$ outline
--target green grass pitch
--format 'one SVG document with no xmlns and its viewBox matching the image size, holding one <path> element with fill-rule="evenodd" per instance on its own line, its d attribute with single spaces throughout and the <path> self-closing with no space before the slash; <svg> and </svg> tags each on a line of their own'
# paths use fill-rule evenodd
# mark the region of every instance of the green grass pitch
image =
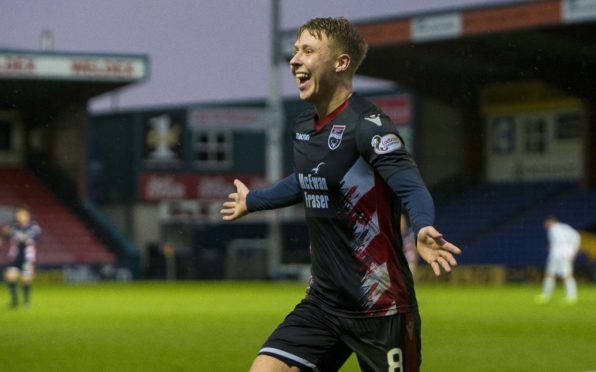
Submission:
<svg viewBox="0 0 596 372">
<path fill-rule="evenodd" d="M 39 284 L 33 287 L 31 308 L 15 310 L 0 307 L 0 371 L 247 371 L 255 353 L 272 330 L 302 297 L 305 285 L 294 283 L 255 283 L 199 282 L 165 283 L 140 282 L 79 285 L 57 284 Z M 538 286 L 515 286 L 493 287 L 427 285 L 417 287 L 423 323 L 423 370 L 447 372 L 524 371 L 596 371 L 596 287 L 585 285 L 579 287 L 580 301 L 574 306 L 563 306 L 556 300 L 547 305 L 535 305 L 532 297 L 539 292 Z M 357 363 L 352 357 L 341 371 L 358 371 Z M 3 307 L 8 301 L 8 293 L 2 288 L 0 295 Z M 562 297 L 560 286 L 556 297 Z"/>
</svg>

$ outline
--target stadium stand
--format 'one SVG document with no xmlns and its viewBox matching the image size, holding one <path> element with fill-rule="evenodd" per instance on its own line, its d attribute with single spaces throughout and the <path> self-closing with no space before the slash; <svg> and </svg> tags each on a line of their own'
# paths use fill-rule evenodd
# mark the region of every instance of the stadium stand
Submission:
<svg viewBox="0 0 596 372">
<path fill-rule="evenodd" d="M 527 183 L 484 184 L 472 189 L 465 191 L 437 206 L 437 224 L 448 239 L 459 243 L 467 253 L 460 258 L 460 264 L 471 264 L 541 265 L 545 261 L 547 240 L 542 221 L 549 215 L 553 215 L 579 229 L 590 229 L 596 224 L 596 216 L 593 212 L 596 207 L 596 189 L 581 189 L 576 183 L 562 182 L 533 182 Z"/>
<path fill-rule="evenodd" d="M 27 205 L 31 210 L 34 218 L 42 228 L 42 235 L 37 254 L 37 265 L 42 266 L 55 266 L 71 264 L 106 264 L 115 262 L 115 258 L 91 231 L 55 196 L 26 168 L 0 168 L 0 205 L 8 206 Z M 4 251 L 0 256 L 0 264 L 6 263 L 6 255 Z"/>
</svg>

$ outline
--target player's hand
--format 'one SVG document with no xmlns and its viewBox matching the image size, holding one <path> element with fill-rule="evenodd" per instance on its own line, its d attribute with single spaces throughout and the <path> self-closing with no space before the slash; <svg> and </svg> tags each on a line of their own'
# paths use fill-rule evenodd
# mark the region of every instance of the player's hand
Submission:
<svg viewBox="0 0 596 372">
<path fill-rule="evenodd" d="M 453 255 L 454 254 L 460 254 L 461 252 L 460 248 L 445 240 L 440 232 L 439 232 L 432 226 L 427 226 L 420 229 L 417 238 L 417 250 L 420 255 L 432 268 L 436 276 L 441 275 L 441 268 L 446 272 L 450 272 L 452 268 L 458 264 Z"/>
<path fill-rule="evenodd" d="M 246 204 L 246 197 L 249 191 L 248 187 L 244 183 L 237 179 L 234 179 L 234 184 L 236 188 L 236 192 L 229 194 L 228 198 L 232 200 L 223 203 L 223 207 L 220 212 L 223 220 L 228 221 L 232 221 L 240 218 L 249 213 Z"/>
</svg>

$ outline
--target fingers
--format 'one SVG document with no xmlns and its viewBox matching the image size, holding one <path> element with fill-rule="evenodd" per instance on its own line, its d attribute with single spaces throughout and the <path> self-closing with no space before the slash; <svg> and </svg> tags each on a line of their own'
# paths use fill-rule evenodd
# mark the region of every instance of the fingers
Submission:
<svg viewBox="0 0 596 372">
<path fill-rule="evenodd" d="M 439 258 L 441 258 L 447 262 L 448 262 L 449 265 L 453 266 L 457 266 L 457 262 L 454 256 L 450 253 L 446 251 L 439 251 L 438 254 L 439 254 Z"/>
<path fill-rule="evenodd" d="M 462 253 L 461 249 L 453 244 L 444 239 L 443 235 L 432 226 L 426 226 L 421 228 L 418 234 L 418 250 L 421 255 L 430 265 L 435 275 L 439 277 L 442 271 L 451 272 L 453 267 L 457 266 L 457 261 L 453 255 Z"/>
<path fill-rule="evenodd" d="M 445 272 L 450 272 L 451 270 L 451 266 L 449 262 L 444 258 L 442 257 L 438 257 L 437 260 L 438 262 Z"/>
<path fill-rule="evenodd" d="M 232 193 L 230 194 L 229 194 L 228 198 L 234 200 L 232 201 L 227 201 L 223 203 L 223 207 L 220 211 L 223 220 L 228 221 L 234 219 L 234 215 L 236 211 L 236 206 L 237 202 L 236 199 L 237 195 L 236 193 Z"/>
<path fill-rule="evenodd" d="M 439 245 L 440 249 L 448 251 L 452 253 L 459 254 L 461 253 L 461 249 L 453 244 L 444 239 L 443 235 L 431 226 L 428 226 L 426 232 L 427 236 L 433 239 L 437 245 Z"/>
<path fill-rule="evenodd" d="M 238 194 L 236 193 L 232 193 L 228 195 L 229 201 L 225 201 L 222 206 L 224 207 L 220 210 L 220 214 L 225 215 L 223 220 L 227 220 L 225 216 L 232 215 L 235 213 L 237 204 L 237 198 Z"/>
<path fill-rule="evenodd" d="M 461 249 L 453 244 L 446 241 L 445 240 L 444 244 L 440 245 L 440 247 L 443 251 L 444 250 L 448 251 L 452 253 L 459 254 L 462 252 Z"/>
<path fill-rule="evenodd" d="M 442 234 L 441 234 L 437 232 L 439 234 L 434 236 L 434 237 L 429 235 L 437 246 L 438 246 L 436 249 L 450 252 L 456 254 L 461 254 L 461 249 L 443 238 Z"/>
<path fill-rule="evenodd" d="M 222 215 L 226 215 L 233 214 L 235 210 L 235 208 L 222 208 L 220 211 L 220 212 Z"/>
<path fill-rule="evenodd" d="M 223 215 L 222 218 L 224 221 L 233 221 L 235 218 L 235 216 L 231 215 Z"/>
<path fill-rule="evenodd" d="M 237 209 L 233 207 L 229 208 L 224 208 L 220 210 L 220 214 L 222 215 L 222 219 L 225 221 L 231 221 L 237 219 L 239 214 Z"/>
<path fill-rule="evenodd" d="M 224 202 L 223 205 L 224 208 L 234 208 L 236 204 L 236 202 L 234 201 L 226 201 L 228 202 Z"/>
<path fill-rule="evenodd" d="M 436 276 L 440 276 L 441 271 L 440 268 L 439 264 L 435 261 L 431 262 L 430 263 L 431 267 L 435 275 Z"/>
<path fill-rule="evenodd" d="M 443 247 L 435 249 L 431 255 L 431 257 L 428 261 L 432 268 L 436 276 L 440 275 L 442 271 L 451 272 L 454 267 L 457 266 L 457 261 L 451 252 Z M 462 252 L 456 246 L 451 245 L 450 249 L 456 253 Z"/>
<path fill-rule="evenodd" d="M 232 221 L 237 219 L 241 217 L 246 214 L 246 207 L 244 206 L 246 195 L 249 191 L 246 185 L 242 181 L 235 179 L 233 183 L 236 188 L 236 191 L 229 194 L 228 197 L 229 200 L 224 202 L 220 211 L 223 221 Z"/>
<path fill-rule="evenodd" d="M 433 271 L 436 276 L 440 276 L 441 272 L 441 268 L 442 269 L 446 272 L 451 272 L 452 268 L 452 266 L 456 266 L 457 264 L 454 259 L 452 263 L 447 259 L 443 257 L 439 256 L 437 256 L 434 260 L 430 262 L 430 265 Z"/>
</svg>

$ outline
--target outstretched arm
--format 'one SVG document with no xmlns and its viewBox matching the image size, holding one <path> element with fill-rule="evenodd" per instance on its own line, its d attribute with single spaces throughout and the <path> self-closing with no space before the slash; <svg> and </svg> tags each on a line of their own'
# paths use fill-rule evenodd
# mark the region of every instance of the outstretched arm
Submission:
<svg viewBox="0 0 596 372">
<path fill-rule="evenodd" d="M 446 272 L 450 272 L 453 267 L 457 265 L 456 260 L 453 255 L 462 253 L 458 247 L 444 239 L 442 234 L 433 227 L 434 215 L 434 204 L 430 195 L 423 183 L 416 168 L 405 168 L 388 178 L 388 183 L 400 198 L 408 211 L 417 239 L 416 248 L 421 257 L 430 265 L 437 276 L 441 275 L 441 268 Z"/>
<path fill-rule="evenodd" d="M 436 230 L 433 226 L 425 226 L 419 230 L 417 237 L 417 244 L 416 246 L 419 254 L 432 268 L 436 276 L 439 276 L 441 272 L 441 268 L 446 272 L 450 272 L 452 268 L 458 264 L 452 254 L 461 254 L 461 249 L 444 239 L 441 233 Z"/>
<path fill-rule="evenodd" d="M 459 248 L 445 240 L 440 232 L 433 227 L 435 211 L 432 198 L 420 175 L 417 167 L 390 119 L 382 113 L 378 113 L 377 119 L 381 121 L 374 122 L 366 118 L 360 122 L 358 140 L 358 144 L 360 153 L 382 177 L 396 194 L 407 210 L 414 231 L 417 237 L 417 249 L 422 258 L 430 265 L 437 276 L 441 274 L 441 268 L 447 272 L 458 263 L 452 255 L 462 253 Z"/>
<path fill-rule="evenodd" d="M 302 201 L 301 192 L 295 174 L 292 174 L 281 180 L 271 187 L 263 190 L 250 191 L 245 184 L 238 180 L 233 181 L 236 188 L 236 192 L 229 195 L 230 201 L 224 202 L 221 212 L 224 220 L 229 221 L 235 220 L 242 217 L 250 212 L 280 208 L 296 204 Z"/>
<path fill-rule="evenodd" d="M 9 239 L 12 230 L 10 225 L 7 225 L 0 227 L 0 248 L 2 247 L 5 239 Z"/>
</svg>

